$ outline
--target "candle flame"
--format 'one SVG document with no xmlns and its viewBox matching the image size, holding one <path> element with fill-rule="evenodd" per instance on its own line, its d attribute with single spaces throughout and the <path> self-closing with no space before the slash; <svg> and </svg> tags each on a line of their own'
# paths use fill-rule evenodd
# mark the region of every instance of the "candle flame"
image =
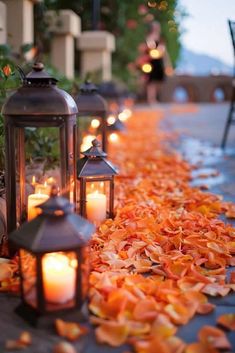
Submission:
<svg viewBox="0 0 235 353">
<path fill-rule="evenodd" d="M 34 175 L 33 174 L 32 179 L 31 185 L 34 186 L 36 183 L 36 176 Z"/>
</svg>

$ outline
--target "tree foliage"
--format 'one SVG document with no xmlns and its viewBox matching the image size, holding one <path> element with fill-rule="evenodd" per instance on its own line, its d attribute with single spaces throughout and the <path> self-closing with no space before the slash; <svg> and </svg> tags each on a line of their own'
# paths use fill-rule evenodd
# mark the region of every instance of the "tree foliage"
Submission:
<svg viewBox="0 0 235 353">
<path fill-rule="evenodd" d="M 180 50 L 180 40 L 179 23 L 183 14 L 177 7 L 178 0 L 169 0 L 165 1 L 159 0 L 155 1 L 139 0 L 130 1 L 124 0 L 100 0 L 100 18 L 99 29 L 109 31 L 115 35 L 116 39 L 116 50 L 113 56 L 113 68 L 115 76 L 127 81 L 131 79 L 131 74 L 129 68 L 129 64 L 134 62 L 138 54 L 138 47 L 140 43 L 144 41 L 148 28 L 149 23 L 155 20 L 159 21 L 162 26 L 162 34 L 166 42 L 168 50 L 173 66 L 176 64 Z M 70 8 L 80 16 L 82 20 L 82 26 L 83 30 L 88 30 L 92 29 L 92 5 L 94 0 L 45 0 L 45 4 L 46 8 L 59 10 L 60 9 Z"/>
</svg>

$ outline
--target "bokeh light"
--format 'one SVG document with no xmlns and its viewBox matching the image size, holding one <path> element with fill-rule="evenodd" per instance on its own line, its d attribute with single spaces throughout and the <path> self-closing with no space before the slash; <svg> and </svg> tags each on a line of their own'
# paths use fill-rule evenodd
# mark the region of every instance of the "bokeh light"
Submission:
<svg viewBox="0 0 235 353">
<path fill-rule="evenodd" d="M 146 64 L 143 64 L 141 68 L 144 73 L 150 73 L 152 70 L 152 65 L 148 63 L 144 63 Z"/>
</svg>

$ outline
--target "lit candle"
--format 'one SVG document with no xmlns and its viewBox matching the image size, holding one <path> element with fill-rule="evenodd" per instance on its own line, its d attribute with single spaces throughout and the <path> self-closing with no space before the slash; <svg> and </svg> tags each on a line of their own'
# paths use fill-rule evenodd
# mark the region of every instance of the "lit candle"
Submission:
<svg viewBox="0 0 235 353">
<path fill-rule="evenodd" d="M 61 304 L 73 299 L 75 293 L 76 275 L 76 269 L 70 265 L 69 259 L 66 255 L 58 253 L 50 253 L 43 256 L 42 263 L 43 282 L 45 298 L 48 302 Z"/>
<path fill-rule="evenodd" d="M 36 193 L 37 194 L 32 194 L 28 196 L 28 221 L 32 220 L 40 214 L 40 210 L 35 207 L 41 204 L 46 201 L 50 197 L 46 194 Z"/>
<path fill-rule="evenodd" d="M 86 200 L 87 202 L 86 207 L 87 219 L 94 223 L 98 224 L 104 220 L 106 219 L 106 211 L 107 205 L 106 195 L 96 190 L 95 192 L 88 194 L 87 195 Z"/>
<path fill-rule="evenodd" d="M 45 194 L 50 195 L 51 190 L 51 186 L 47 184 L 47 182 L 46 180 L 44 184 L 37 184 L 35 187 L 35 194 Z"/>
</svg>

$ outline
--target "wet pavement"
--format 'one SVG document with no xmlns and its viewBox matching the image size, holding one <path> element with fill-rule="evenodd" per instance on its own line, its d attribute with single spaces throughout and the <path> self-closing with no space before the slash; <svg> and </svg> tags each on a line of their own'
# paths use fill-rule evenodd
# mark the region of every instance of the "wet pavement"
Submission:
<svg viewBox="0 0 235 353">
<path fill-rule="evenodd" d="M 226 149 L 222 150 L 220 146 L 229 108 L 229 104 L 202 104 L 195 106 L 185 106 L 185 109 L 175 106 L 164 106 L 165 114 L 165 118 L 162 124 L 163 129 L 174 131 L 179 135 L 178 146 L 175 146 L 189 162 L 198 168 L 191 173 L 193 178 L 192 185 L 194 186 L 207 185 L 210 192 L 222 195 L 226 201 L 235 201 L 235 126 L 231 126 L 228 137 Z"/>
<path fill-rule="evenodd" d="M 161 110 L 164 114 L 164 118 L 161 123 L 160 128 L 167 132 L 171 132 L 175 135 L 175 139 L 169 141 L 170 146 L 179 151 L 186 160 L 195 167 L 192 172 L 191 186 L 206 186 L 208 191 L 223 196 L 224 201 L 231 201 L 235 202 L 235 126 L 232 126 L 229 133 L 227 147 L 224 151 L 220 147 L 221 141 L 229 107 L 229 104 L 213 104 L 191 105 L 164 105 L 162 104 L 151 108 Z M 216 326 L 216 320 L 221 314 L 228 313 L 235 313 L 235 293 L 232 293 L 223 298 L 219 297 L 212 298 L 210 297 L 209 301 L 216 305 L 215 311 L 207 315 L 197 315 L 186 325 L 180 327 L 176 334 L 188 343 L 197 341 L 197 335 L 200 328 L 205 325 L 209 325 Z M 235 353 L 235 335 L 232 331 L 227 334 L 229 339 L 232 344 L 232 349 L 228 352 Z M 227 219 L 221 216 L 224 221 L 235 225 L 235 220 Z M 144 106 L 139 106 L 137 109 L 144 110 Z M 228 275 L 230 270 L 234 270 L 234 268 L 229 268 Z"/>
</svg>

